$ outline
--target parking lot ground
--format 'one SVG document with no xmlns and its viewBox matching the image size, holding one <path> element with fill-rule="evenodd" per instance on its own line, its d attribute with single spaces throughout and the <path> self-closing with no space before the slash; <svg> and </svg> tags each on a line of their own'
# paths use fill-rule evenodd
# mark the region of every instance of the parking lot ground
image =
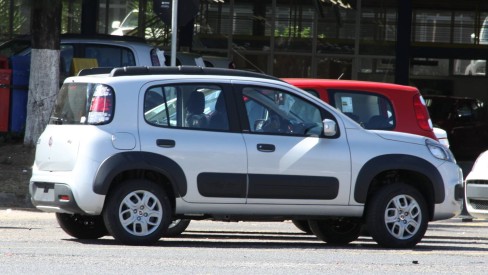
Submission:
<svg viewBox="0 0 488 275">
<path fill-rule="evenodd" d="M 280 222 L 228 222 L 194 221 L 181 236 L 174 238 L 164 238 L 153 246 L 143 247 L 120 245 L 110 235 L 97 240 L 78 240 L 70 237 L 59 228 L 54 214 L 41 212 L 31 209 L 10 209 L 2 208 L 0 212 L 0 274 L 94 274 L 100 272 L 104 274 L 217 274 L 321 274 L 325 273 L 338 274 L 464 274 L 483 273 L 488 263 L 488 221 L 475 219 L 471 222 L 464 222 L 459 218 L 430 223 L 424 239 L 415 247 L 410 249 L 385 249 L 378 246 L 370 237 L 364 236 L 346 246 L 330 246 L 299 230 L 290 221 Z"/>
</svg>

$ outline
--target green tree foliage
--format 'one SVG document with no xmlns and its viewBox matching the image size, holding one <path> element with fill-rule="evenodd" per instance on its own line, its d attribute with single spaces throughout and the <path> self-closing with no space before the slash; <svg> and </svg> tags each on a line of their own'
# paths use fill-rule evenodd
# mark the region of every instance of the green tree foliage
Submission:
<svg viewBox="0 0 488 275">
<path fill-rule="evenodd" d="M 61 33 L 79 33 L 81 28 L 81 19 L 82 1 L 76 1 L 62 0 L 62 13 L 61 18 L 62 22 L 61 27 Z"/>
<path fill-rule="evenodd" d="M 288 26 L 290 27 L 286 27 L 282 30 L 276 29 L 275 32 L 275 37 L 293 37 L 310 38 L 311 36 L 311 28 L 309 27 L 305 27 L 300 29 L 298 26 Z"/>
<path fill-rule="evenodd" d="M 0 21 L 0 36 L 10 37 L 13 34 L 18 34 L 26 21 L 26 18 L 22 16 L 21 11 L 21 3 L 16 2 L 11 5 L 11 0 L 0 0 L 0 18 L 3 18 Z M 10 13 L 13 11 L 13 14 Z"/>
</svg>

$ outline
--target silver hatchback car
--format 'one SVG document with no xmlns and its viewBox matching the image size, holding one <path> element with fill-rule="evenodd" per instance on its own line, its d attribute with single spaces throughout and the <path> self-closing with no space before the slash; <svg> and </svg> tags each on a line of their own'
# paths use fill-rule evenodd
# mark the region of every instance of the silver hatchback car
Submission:
<svg viewBox="0 0 488 275">
<path fill-rule="evenodd" d="M 307 220 L 312 231 L 319 239 L 330 244 L 343 245 L 356 240 L 364 224 L 375 241 L 382 246 L 401 248 L 414 246 L 423 238 L 429 221 L 448 219 L 459 214 L 462 206 L 463 175 L 448 148 L 431 138 L 403 133 L 365 129 L 333 107 L 289 84 L 270 76 L 238 70 L 192 67 L 123 67 L 92 75 L 89 70 L 66 80 L 59 93 L 49 124 L 38 141 L 30 186 L 31 201 L 40 210 L 56 213 L 60 226 L 69 234 L 77 238 L 97 238 L 109 234 L 123 244 L 144 245 L 152 244 L 165 237 L 171 222 L 180 219 L 205 219 L 235 221 L 256 220 Z"/>
</svg>

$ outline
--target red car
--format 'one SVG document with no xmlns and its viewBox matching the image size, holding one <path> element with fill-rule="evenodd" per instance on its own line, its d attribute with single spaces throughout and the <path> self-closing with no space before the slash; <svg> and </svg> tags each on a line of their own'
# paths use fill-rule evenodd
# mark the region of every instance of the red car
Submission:
<svg viewBox="0 0 488 275">
<path fill-rule="evenodd" d="M 283 80 L 312 94 L 340 110 L 367 129 L 389 130 L 410 133 L 425 136 L 437 140 L 438 139 L 434 133 L 432 123 L 425 102 L 417 88 L 413 87 L 387 83 L 347 80 L 310 79 L 306 78 L 284 78 Z"/>
</svg>

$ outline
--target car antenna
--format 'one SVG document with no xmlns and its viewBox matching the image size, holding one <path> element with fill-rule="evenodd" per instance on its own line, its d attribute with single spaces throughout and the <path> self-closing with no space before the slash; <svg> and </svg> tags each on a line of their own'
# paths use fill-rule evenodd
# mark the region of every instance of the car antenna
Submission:
<svg viewBox="0 0 488 275">
<path fill-rule="evenodd" d="M 340 80 L 344 74 L 345 73 L 341 73 L 341 74 L 338 78 L 338 80 Z"/>
</svg>

